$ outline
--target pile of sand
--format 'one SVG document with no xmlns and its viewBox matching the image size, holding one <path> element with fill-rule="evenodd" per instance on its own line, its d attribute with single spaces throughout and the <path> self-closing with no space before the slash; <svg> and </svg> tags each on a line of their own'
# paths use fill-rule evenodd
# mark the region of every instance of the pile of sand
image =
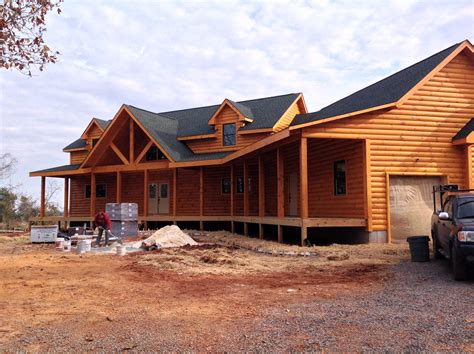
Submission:
<svg viewBox="0 0 474 354">
<path fill-rule="evenodd" d="M 170 225 L 162 228 L 158 230 L 145 240 L 138 242 L 134 242 L 134 247 L 141 248 L 148 248 L 156 244 L 161 246 L 161 248 L 165 248 L 180 247 L 187 245 L 197 245 L 197 243 L 187 234 L 182 231 L 178 226 L 174 225 Z"/>
</svg>

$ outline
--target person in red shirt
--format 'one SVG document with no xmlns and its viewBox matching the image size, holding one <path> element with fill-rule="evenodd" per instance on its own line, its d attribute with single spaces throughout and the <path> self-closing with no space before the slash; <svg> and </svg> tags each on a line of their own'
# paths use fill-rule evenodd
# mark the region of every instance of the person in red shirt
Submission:
<svg viewBox="0 0 474 354">
<path fill-rule="evenodd" d="M 112 226 L 110 218 L 105 211 L 99 211 L 101 212 L 97 213 L 94 219 L 94 230 L 96 227 L 100 230 L 99 231 L 96 241 L 96 245 L 99 246 L 101 241 L 102 235 L 105 230 L 105 246 L 108 246 L 109 236 L 110 230 Z"/>
</svg>

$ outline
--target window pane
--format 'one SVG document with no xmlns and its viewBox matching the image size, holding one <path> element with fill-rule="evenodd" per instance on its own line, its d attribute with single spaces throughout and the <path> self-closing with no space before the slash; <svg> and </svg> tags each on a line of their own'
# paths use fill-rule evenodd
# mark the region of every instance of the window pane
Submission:
<svg viewBox="0 0 474 354">
<path fill-rule="evenodd" d="M 96 197 L 98 198 L 102 198 L 106 197 L 106 185 L 104 184 L 100 184 L 96 185 Z"/>
<path fill-rule="evenodd" d="M 231 190 L 231 182 L 230 178 L 223 178 L 222 181 L 222 194 L 230 194 Z"/>
<path fill-rule="evenodd" d="M 231 146 L 236 144 L 236 128 L 235 124 L 224 124 L 223 127 L 223 145 L 226 146 Z"/>
<path fill-rule="evenodd" d="M 236 181 L 237 185 L 236 187 L 237 193 L 243 193 L 244 191 L 244 181 L 243 177 L 237 177 Z"/>
<path fill-rule="evenodd" d="M 153 199 L 156 198 L 157 192 L 157 185 L 155 184 L 150 184 L 149 187 L 149 198 Z"/>
<path fill-rule="evenodd" d="M 340 160 L 342 161 L 338 161 L 334 162 L 334 192 L 336 196 L 339 195 L 345 195 L 346 193 L 346 175 L 345 160 Z"/>
<path fill-rule="evenodd" d="M 168 198 L 168 184 L 161 184 L 160 187 L 160 198 Z"/>
</svg>

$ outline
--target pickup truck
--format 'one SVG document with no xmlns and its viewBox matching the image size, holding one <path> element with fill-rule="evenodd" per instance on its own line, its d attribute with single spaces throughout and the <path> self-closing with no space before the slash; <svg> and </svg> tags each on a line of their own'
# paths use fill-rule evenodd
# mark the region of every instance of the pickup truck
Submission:
<svg viewBox="0 0 474 354">
<path fill-rule="evenodd" d="M 474 263 L 474 193 L 459 190 L 456 185 L 449 185 L 445 186 L 436 186 L 433 188 L 434 202 L 434 212 L 432 216 L 431 228 L 434 257 L 437 259 L 446 258 L 451 260 L 453 274 L 455 280 L 465 280 L 468 273 L 468 266 Z M 440 199 L 441 209 L 436 209 L 436 197 L 438 193 Z M 446 192 L 450 194 L 444 198 L 443 197 Z"/>
</svg>

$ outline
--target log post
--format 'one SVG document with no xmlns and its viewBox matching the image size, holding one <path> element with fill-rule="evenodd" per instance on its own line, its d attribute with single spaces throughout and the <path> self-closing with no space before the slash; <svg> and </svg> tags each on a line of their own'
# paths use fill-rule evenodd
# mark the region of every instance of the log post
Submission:
<svg viewBox="0 0 474 354">
<path fill-rule="evenodd" d="M 244 195 L 243 193 L 244 212 L 244 216 L 248 216 L 249 214 L 249 190 L 248 192 L 249 187 L 248 178 L 249 180 L 248 165 L 248 160 L 244 160 L 243 169 L 243 189 Z"/>
<path fill-rule="evenodd" d="M 64 225 L 66 229 L 68 226 L 68 222 L 67 220 L 69 216 L 69 177 L 65 177 L 64 182 L 64 203 L 63 207 Z"/>
<path fill-rule="evenodd" d="M 472 145 L 468 144 L 470 145 L 466 145 L 467 173 L 467 187 L 468 189 L 472 189 L 474 188 L 473 175 L 472 153 Z"/>
<path fill-rule="evenodd" d="M 308 176 L 307 153 L 307 138 L 301 138 L 300 145 L 300 206 L 301 222 L 302 220 L 301 231 L 301 246 L 304 246 L 305 242 L 307 238 L 307 229 L 305 221 L 308 217 Z"/>
<path fill-rule="evenodd" d="M 204 228 L 204 224 L 202 219 L 204 214 L 204 171 L 203 167 L 200 167 L 199 181 L 199 187 L 200 195 L 199 193 L 200 199 L 199 205 L 200 219 L 200 229 L 202 232 Z"/>
<path fill-rule="evenodd" d="M 258 161 L 258 170 L 259 176 L 258 180 L 259 200 L 259 217 L 261 218 L 265 217 L 265 171 L 263 157 L 259 154 Z M 259 238 L 262 239 L 264 238 L 264 229 L 263 224 L 259 223 Z"/>
<path fill-rule="evenodd" d="M 143 208 L 144 206 L 143 212 L 143 216 L 146 218 L 148 215 L 148 184 L 149 174 L 147 169 L 145 169 L 144 172 L 144 185 L 143 189 L 144 197 Z"/>
<path fill-rule="evenodd" d="M 230 194 L 230 204 L 231 224 L 231 232 L 235 234 L 235 221 L 234 223 L 235 207 L 234 203 L 235 195 L 234 197 L 235 189 L 235 185 L 234 187 L 235 182 L 234 173 L 234 166 L 235 165 L 231 164 L 230 169 L 230 187 L 231 185 Z"/>
<path fill-rule="evenodd" d="M 117 171 L 116 176 L 116 203 L 121 203 L 122 191 L 122 175 L 120 171 Z"/>
<path fill-rule="evenodd" d="M 284 218 L 285 214 L 284 201 L 284 168 L 283 153 L 279 147 L 277 150 L 277 214 L 278 218 Z"/>
<path fill-rule="evenodd" d="M 45 215 L 45 200 L 46 178 L 45 176 L 41 176 L 41 186 L 40 205 L 40 216 L 42 219 Z"/>
<path fill-rule="evenodd" d="M 174 223 L 176 223 L 177 207 L 177 187 L 178 169 L 174 167 L 173 172 L 173 213 Z"/>
<path fill-rule="evenodd" d="M 134 163 L 134 124 L 133 119 L 130 119 L 130 133 L 129 131 L 130 137 L 129 156 L 129 163 L 132 164 Z"/>
<path fill-rule="evenodd" d="M 91 173 L 91 190 L 90 209 L 90 214 L 93 218 L 95 216 L 96 202 L 96 177 L 95 173 Z"/>
</svg>

